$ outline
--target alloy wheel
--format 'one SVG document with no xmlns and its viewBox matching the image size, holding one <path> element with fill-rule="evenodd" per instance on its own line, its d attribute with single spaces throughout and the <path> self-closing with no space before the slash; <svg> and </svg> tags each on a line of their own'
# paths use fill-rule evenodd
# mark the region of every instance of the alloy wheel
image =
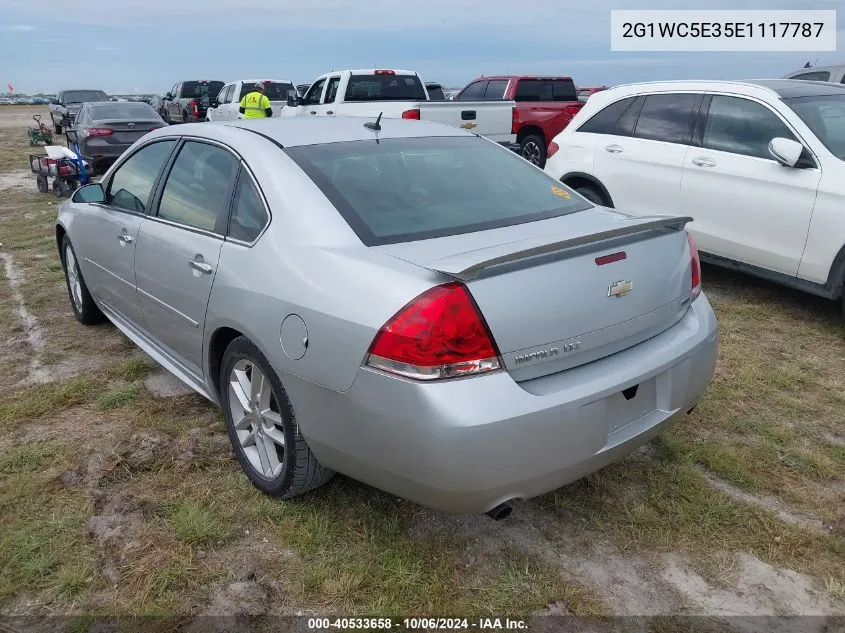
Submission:
<svg viewBox="0 0 845 633">
<path fill-rule="evenodd" d="M 532 141 L 525 144 L 522 150 L 522 156 L 530 162 L 536 165 L 539 165 L 541 151 L 539 147 L 535 142 Z"/>
<path fill-rule="evenodd" d="M 73 250 L 69 245 L 65 250 L 65 258 L 66 272 L 71 293 L 71 297 L 75 307 L 78 312 L 82 312 L 83 307 L 82 290 L 79 271 Z"/>
<path fill-rule="evenodd" d="M 275 479 L 283 472 L 285 453 L 285 439 L 283 423 L 271 382 L 256 364 L 247 359 L 240 359 L 234 364 L 229 377 L 229 406 L 236 434 L 245 455 L 256 472 L 268 479 Z"/>
</svg>

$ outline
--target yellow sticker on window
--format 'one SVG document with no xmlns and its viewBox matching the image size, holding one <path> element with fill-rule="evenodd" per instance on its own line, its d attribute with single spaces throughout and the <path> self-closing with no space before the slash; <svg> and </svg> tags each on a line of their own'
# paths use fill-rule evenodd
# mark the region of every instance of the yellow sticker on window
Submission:
<svg viewBox="0 0 845 633">
<path fill-rule="evenodd" d="M 571 196 L 566 190 L 552 185 L 551 190 L 555 195 L 562 197 L 566 199 L 571 199 Z"/>
</svg>

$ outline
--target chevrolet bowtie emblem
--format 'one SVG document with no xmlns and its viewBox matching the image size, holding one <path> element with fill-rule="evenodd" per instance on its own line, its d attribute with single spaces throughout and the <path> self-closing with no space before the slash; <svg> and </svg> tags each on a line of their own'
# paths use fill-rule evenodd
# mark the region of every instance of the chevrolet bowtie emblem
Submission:
<svg viewBox="0 0 845 633">
<path fill-rule="evenodd" d="M 610 285 L 608 289 L 608 297 L 622 297 L 631 292 L 633 285 L 631 281 L 620 280 Z"/>
<path fill-rule="evenodd" d="M 466 122 L 461 125 L 461 128 L 466 129 L 472 129 L 477 126 L 477 124 L 470 122 Z"/>
</svg>

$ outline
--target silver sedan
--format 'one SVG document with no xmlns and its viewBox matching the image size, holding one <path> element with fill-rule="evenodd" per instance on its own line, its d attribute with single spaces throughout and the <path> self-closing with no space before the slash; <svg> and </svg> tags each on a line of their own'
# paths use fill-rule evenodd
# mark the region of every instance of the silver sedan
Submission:
<svg viewBox="0 0 845 633">
<path fill-rule="evenodd" d="M 94 324 L 106 318 L 167 369 L 206 398 L 221 405 L 237 459 L 256 488 L 284 499 L 318 488 L 337 472 L 439 510 L 504 515 L 511 499 L 534 497 L 588 474 L 629 453 L 696 405 L 713 377 L 717 322 L 703 293 L 697 249 L 684 227 L 690 218 L 633 215 L 597 207 L 508 150 L 468 132 L 419 121 L 316 118 L 185 125 L 151 132 L 134 144 L 98 183 L 81 187 L 59 212 L 55 231 L 73 310 L 81 324 Z"/>
</svg>

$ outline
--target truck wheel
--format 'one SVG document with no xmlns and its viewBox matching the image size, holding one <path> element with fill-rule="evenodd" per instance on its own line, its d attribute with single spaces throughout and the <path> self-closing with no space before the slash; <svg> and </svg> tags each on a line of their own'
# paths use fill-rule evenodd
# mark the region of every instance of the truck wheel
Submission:
<svg viewBox="0 0 845 633">
<path fill-rule="evenodd" d="M 520 155 L 527 160 L 538 167 L 543 168 L 546 161 L 546 145 L 545 141 L 541 136 L 532 134 L 525 137 L 520 144 Z"/>
</svg>

